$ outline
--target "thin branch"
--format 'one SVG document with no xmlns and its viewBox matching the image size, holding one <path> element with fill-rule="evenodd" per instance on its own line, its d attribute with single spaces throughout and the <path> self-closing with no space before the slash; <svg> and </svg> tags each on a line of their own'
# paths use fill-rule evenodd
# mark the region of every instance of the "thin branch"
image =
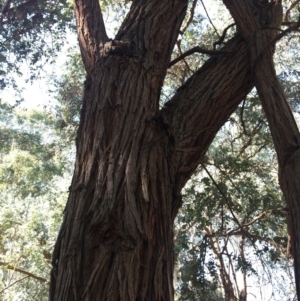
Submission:
<svg viewBox="0 0 300 301">
<path fill-rule="evenodd" d="M 235 233 L 234 235 L 244 235 L 249 239 L 252 241 L 255 240 L 263 241 L 268 243 L 277 249 L 281 252 L 286 255 L 287 253 L 287 249 L 279 243 L 276 243 L 274 240 L 274 239 L 268 237 L 264 237 L 257 235 L 252 234 L 245 230 L 246 231 L 241 232 L 241 231 Z"/>
<path fill-rule="evenodd" d="M 243 228 L 235 215 L 228 199 L 221 189 L 212 176 L 208 170 L 204 165 L 205 164 L 201 164 L 201 165 L 208 175 L 209 177 L 212 181 L 220 193 L 223 197 L 227 204 L 232 216 L 234 220 L 242 231 L 243 231 Z"/>
<path fill-rule="evenodd" d="M 226 36 L 228 30 L 232 27 L 236 25 L 237 24 L 233 23 L 229 25 L 224 29 L 222 34 L 218 41 L 214 42 L 213 45 L 214 50 L 215 50 L 217 45 L 221 45 L 223 43 Z"/>
<path fill-rule="evenodd" d="M 258 62 L 259 60 L 265 52 L 265 50 L 269 47 L 273 45 L 281 39 L 290 33 L 294 31 L 298 31 L 300 27 L 300 15 L 299 18 L 298 22 L 293 22 L 293 25 L 282 31 L 269 42 L 257 56 L 254 61 L 252 66 L 252 70 L 254 70 L 254 68 Z"/>
<path fill-rule="evenodd" d="M 234 51 L 227 51 L 211 50 L 203 48 L 199 46 L 196 46 L 178 56 L 176 59 L 172 60 L 169 64 L 169 68 L 185 58 L 186 57 L 194 53 L 198 53 L 210 55 L 222 55 L 231 53 Z"/>
<path fill-rule="evenodd" d="M 278 208 L 267 210 L 263 212 L 259 215 L 252 219 L 253 220 L 249 222 L 227 232 L 226 235 L 230 235 L 235 232 L 241 228 L 249 227 L 249 226 L 253 224 L 259 220 L 263 219 L 264 218 L 268 215 L 272 213 L 282 212 L 285 211 L 285 212 L 288 211 L 288 208 L 284 207 L 285 208 Z"/>
<path fill-rule="evenodd" d="M 230 276 L 226 269 L 223 256 L 222 257 L 223 252 L 221 252 L 220 246 L 216 237 L 211 234 L 213 232 L 207 227 L 205 227 L 206 235 L 208 237 L 208 241 L 214 254 L 215 254 L 218 260 L 220 265 L 219 270 L 220 276 L 223 286 L 224 292 L 228 300 L 234 300 L 235 298 L 232 282 L 230 279 Z M 228 251 L 227 254 L 225 255 L 228 255 Z"/>
<path fill-rule="evenodd" d="M 241 291 L 239 293 L 239 300 L 242 301 L 246 301 L 247 295 L 247 284 L 246 275 L 246 271 L 245 269 L 241 269 L 241 270 L 243 277 L 243 287 Z M 244 246 L 245 236 L 242 235 L 240 238 L 239 249 L 240 255 L 242 259 L 243 262 L 245 262 Z"/>
<path fill-rule="evenodd" d="M 23 277 L 15 281 L 11 284 L 0 291 L 0 294 L 3 293 L 3 292 L 17 283 L 20 282 L 25 279 L 30 277 L 31 276 L 26 276 L 24 277 Z"/>
<path fill-rule="evenodd" d="M 293 22 L 293 24 L 291 26 L 284 30 L 279 34 L 275 37 L 273 38 L 269 44 L 273 44 L 278 41 L 285 36 L 290 33 L 299 29 L 300 25 L 300 15 L 299 18 L 298 22 Z"/>
<path fill-rule="evenodd" d="M 242 146 L 239 152 L 238 157 L 241 157 L 247 148 L 252 145 L 253 139 L 253 138 L 261 129 L 263 125 L 263 120 L 259 120 L 258 124 L 256 125 L 250 134 L 246 134 L 245 132 L 245 135 L 249 137 L 248 141 Z M 245 128 L 244 129 L 245 131 Z"/>
<path fill-rule="evenodd" d="M 214 29 L 216 33 L 220 40 L 220 38 L 221 38 L 217 30 L 209 16 L 208 12 L 204 4 L 203 0 L 201 0 L 202 5 L 205 11 L 209 21 Z"/>
<path fill-rule="evenodd" d="M 291 5 L 287 10 L 284 17 L 284 21 L 287 22 L 288 22 L 290 12 L 300 1 L 300 0 L 296 0 L 296 1 L 291 4 Z"/>
<path fill-rule="evenodd" d="M 245 135 L 248 136 L 248 134 L 246 130 L 246 128 L 244 122 L 243 116 L 244 110 L 246 99 L 246 97 L 243 101 L 242 105 L 240 119 L 241 117 L 241 122 L 243 129 Z"/>
<path fill-rule="evenodd" d="M 293 26 L 299 23 L 294 21 L 290 22 L 285 22 L 285 21 L 281 23 L 281 26 Z"/>
<path fill-rule="evenodd" d="M 180 44 L 180 41 L 176 41 L 178 42 L 176 43 L 180 54 L 180 56 L 182 56 L 182 52 Z M 193 73 L 185 59 L 183 59 L 184 62 L 186 66 L 188 71 L 191 73 Z"/>
<path fill-rule="evenodd" d="M 0 265 L 1 265 L 8 269 L 21 273 L 39 281 L 43 282 L 47 284 L 51 283 L 46 279 L 42 277 L 36 275 L 32 273 L 19 268 L 14 267 L 14 266 L 1 261 L 0 260 Z"/>
<path fill-rule="evenodd" d="M 222 169 L 218 166 L 212 163 L 206 161 L 205 163 L 208 165 L 211 165 L 218 169 L 222 174 L 226 176 L 229 181 L 230 181 L 233 186 L 238 192 L 240 194 L 244 197 L 245 197 L 245 196 L 241 190 L 240 191 L 239 187 L 237 187 L 231 178 L 226 171 Z"/>
<path fill-rule="evenodd" d="M 228 240 L 227 238 L 226 245 L 225 243 L 224 248 L 226 249 L 226 253 L 229 263 L 229 267 L 230 265 L 231 269 L 235 284 L 235 290 L 237 291 L 237 295 L 239 295 L 239 289 L 237 281 L 236 274 L 233 264 L 232 260 L 232 256 L 229 254 L 227 246 Z"/>
<path fill-rule="evenodd" d="M 190 15 L 188 20 L 186 24 L 182 30 L 181 29 L 181 34 L 184 34 L 187 29 L 193 20 L 194 16 L 195 9 L 197 4 L 198 0 L 193 0 L 192 6 L 190 10 Z"/>
</svg>

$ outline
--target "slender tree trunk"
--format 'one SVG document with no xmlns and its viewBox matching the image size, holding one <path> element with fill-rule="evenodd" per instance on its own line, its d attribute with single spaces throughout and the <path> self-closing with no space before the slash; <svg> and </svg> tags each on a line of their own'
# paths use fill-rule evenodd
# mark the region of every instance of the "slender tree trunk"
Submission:
<svg viewBox="0 0 300 301">
<path fill-rule="evenodd" d="M 265 113 L 267 117 L 277 154 L 279 167 L 279 182 L 287 203 L 289 209 L 288 222 L 288 231 L 291 236 L 292 252 L 294 259 L 295 280 L 296 284 L 298 298 L 300 298 L 300 201 L 300 135 L 298 128 L 292 113 L 276 75 L 273 61 L 274 41 L 277 33 L 275 29 L 279 27 L 282 17 L 282 9 L 280 1 L 275 1 L 270 4 L 268 3 L 259 8 L 262 13 L 258 15 L 264 18 L 259 18 L 249 3 L 242 3 L 238 0 L 224 0 L 236 21 L 243 36 L 250 46 L 249 52 L 251 61 L 253 79 L 259 95 Z M 246 14 L 247 18 L 240 18 Z"/>
<path fill-rule="evenodd" d="M 247 301 L 247 277 L 245 268 L 244 267 L 241 271 L 243 279 L 243 285 L 241 290 L 239 294 L 239 301 Z M 240 238 L 239 245 L 239 254 L 243 262 L 245 262 L 246 261 L 244 251 L 245 236 L 242 235 Z"/>
<path fill-rule="evenodd" d="M 219 262 L 219 270 L 225 297 L 225 301 L 239 301 L 235 294 L 234 288 L 232 282 L 230 278 L 230 274 L 226 271 L 226 268 L 220 247 L 217 238 L 212 236 L 212 230 L 206 227 L 206 232 L 208 235 L 208 239 L 211 247 L 213 251 Z"/>
</svg>

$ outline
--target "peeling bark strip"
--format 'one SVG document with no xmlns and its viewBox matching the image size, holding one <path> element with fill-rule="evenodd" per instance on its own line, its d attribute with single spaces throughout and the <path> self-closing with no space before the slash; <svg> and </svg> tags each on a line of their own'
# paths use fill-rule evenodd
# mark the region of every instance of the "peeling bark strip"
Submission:
<svg viewBox="0 0 300 301">
<path fill-rule="evenodd" d="M 300 134 L 292 113 L 286 99 L 277 77 L 274 66 L 273 59 L 274 46 L 271 42 L 275 40 L 277 32 L 274 28 L 279 28 L 282 18 L 282 9 L 280 1 L 273 1 L 264 3 L 259 6 L 259 1 L 224 0 L 237 24 L 240 31 L 249 45 L 249 51 L 252 68 L 253 79 L 269 124 L 275 147 L 277 154 L 279 166 L 279 182 L 289 208 L 289 219 L 288 224 L 291 234 L 297 292 L 298 298 L 300 295 L 300 201 Z M 260 9 L 258 15 L 253 8 L 254 4 Z"/>
<path fill-rule="evenodd" d="M 149 301 L 173 301 L 173 222 L 181 202 L 181 189 L 203 158 L 207 149 L 218 131 L 252 87 L 251 78 L 251 66 L 248 43 L 238 34 L 221 49 L 224 53 L 213 56 L 181 87 L 163 109 L 159 111 L 159 98 L 163 81 L 170 62 L 171 54 L 186 12 L 187 0 L 162 1 L 158 0 L 135 0 L 115 39 L 111 42 L 107 37 L 98 0 L 75 0 L 75 7 L 80 47 L 87 74 L 80 124 L 76 143 L 77 147 L 76 165 L 62 226 L 53 254 L 50 295 L 50 301 L 96 301 L 100 300 Z"/>
</svg>

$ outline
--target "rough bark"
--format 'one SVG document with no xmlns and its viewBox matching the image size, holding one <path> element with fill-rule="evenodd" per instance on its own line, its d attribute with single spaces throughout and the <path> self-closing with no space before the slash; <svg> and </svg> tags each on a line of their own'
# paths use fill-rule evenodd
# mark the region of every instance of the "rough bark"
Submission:
<svg viewBox="0 0 300 301">
<path fill-rule="evenodd" d="M 187 6 L 187 1 L 179 0 L 170 1 L 150 0 L 134 1 L 131 8 L 114 41 L 107 40 L 98 0 L 77 0 L 75 6 L 80 46 L 87 73 L 81 117 L 76 144 L 77 150 L 75 170 L 63 222 L 53 255 L 50 294 L 51 301 L 100 300 L 152 300 L 173 300 L 173 222 L 181 202 L 180 191 L 201 160 L 217 132 L 251 89 L 249 60 L 247 50 L 247 45 L 239 35 L 230 41 L 223 50 L 235 50 L 212 58 L 181 87 L 173 98 L 163 109 L 159 111 L 159 98 L 162 85 L 170 60 L 171 53 Z"/>
<path fill-rule="evenodd" d="M 276 75 L 272 56 L 274 51 L 274 39 L 277 33 L 274 29 L 279 27 L 282 17 L 282 9 L 280 1 L 268 2 L 259 7 L 260 13 L 256 14 L 250 1 L 228 0 L 224 0 L 236 22 L 240 31 L 249 45 L 249 53 L 252 64 L 252 69 L 253 79 L 259 95 L 265 113 L 267 117 L 277 154 L 279 167 L 279 182 L 287 203 L 289 210 L 288 222 L 292 243 L 292 251 L 294 259 L 295 278 L 298 298 L 300 297 L 300 204 L 300 178 L 299 174 L 300 166 L 300 134 L 292 113 Z M 247 18 L 240 18 L 246 14 Z"/>
</svg>

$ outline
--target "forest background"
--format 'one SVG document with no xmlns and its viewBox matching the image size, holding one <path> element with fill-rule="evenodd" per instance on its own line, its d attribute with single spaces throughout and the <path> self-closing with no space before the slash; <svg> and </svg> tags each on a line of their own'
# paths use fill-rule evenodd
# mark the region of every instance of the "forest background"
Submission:
<svg viewBox="0 0 300 301">
<path fill-rule="evenodd" d="M 0 67 L 0 84 L 3 91 L 0 104 L 0 300 L 48 300 L 51 255 L 61 222 L 73 170 L 75 151 L 74 143 L 79 120 L 85 74 L 78 48 L 65 46 L 66 37 L 74 33 L 75 28 L 71 3 L 50 1 L 43 7 L 38 2 L 22 7 L 22 1 L 17 2 L 5 10 L 6 1 L 1 0 Z M 236 300 L 297 300 L 294 285 L 293 264 L 289 248 L 286 217 L 287 209 L 277 181 L 277 160 L 267 122 L 259 103 L 257 92 L 253 90 L 221 129 L 207 153 L 205 160 L 184 190 L 183 206 L 176 219 L 175 232 L 175 287 L 177 300 L 228 300 L 228 295 L 233 292 Z M 182 33 L 173 52 L 174 59 L 197 45 L 199 49 L 170 66 L 161 98 L 161 105 L 171 98 L 177 86 L 185 81 L 210 55 L 202 49 L 213 49 L 226 27 L 228 36 L 233 35 L 232 20 L 219 1 L 215 1 L 211 4 L 195 0 L 190 2 L 189 13 L 183 25 Z M 299 114 L 299 33 L 295 31 L 284 37 L 277 43 L 276 60 L 277 73 L 295 116 Z M 48 83 L 43 85 L 53 101 L 44 103 L 33 109 L 28 98 L 24 103 L 24 90 L 27 84 L 33 83 L 41 78 Z M 130 6 L 130 2 L 116 1 L 101 2 L 107 22 L 111 22 L 112 35 Z M 286 21 L 297 20 L 299 13 L 299 3 L 286 1 L 285 12 Z M 57 60 L 61 56 L 67 60 L 59 72 L 51 73 Z"/>
</svg>

